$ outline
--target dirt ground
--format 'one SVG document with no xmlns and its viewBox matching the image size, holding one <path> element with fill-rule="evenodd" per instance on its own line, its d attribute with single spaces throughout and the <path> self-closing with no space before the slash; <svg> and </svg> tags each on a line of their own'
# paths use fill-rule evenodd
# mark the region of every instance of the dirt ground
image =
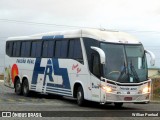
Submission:
<svg viewBox="0 0 160 120">
<path fill-rule="evenodd" d="M 0 80 L 3 80 L 4 79 L 4 75 L 1 74 L 0 76 Z"/>
<path fill-rule="evenodd" d="M 158 77 L 153 77 L 152 80 L 152 95 L 151 99 L 154 100 L 159 100 L 160 102 L 160 76 L 156 76 Z"/>
</svg>

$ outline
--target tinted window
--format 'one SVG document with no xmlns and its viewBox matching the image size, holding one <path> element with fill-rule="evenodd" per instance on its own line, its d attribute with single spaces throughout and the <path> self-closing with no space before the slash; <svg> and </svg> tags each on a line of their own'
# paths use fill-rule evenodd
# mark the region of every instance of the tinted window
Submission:
<svg viewBox="0 0 160 120">
<path fill-rule="evenodd" d="M 69 58 L 73 58 L 74 52 L 74 40 L 70 40 L 69 43 L 69 51 L 68 56 Z"/>
<path fill-rule="evenodd" d="M 48 41 L 48 57 L 53 57 L 54 51 L 54 41 Z"/>
<path fill-rule="evenodd" d="M 26 43 L 25 46 L 25 56 L 28 57 L 30 56 L 31 46 L 31 42 L 29 40 L 28 42 L 24 42 Z"/>
<path fill-rule="evenodd" d="M 24 57 L 25 57 L 25 42 L 22 42 L 21 51 L 21 56 Z"/>
<path fill-rule="evenodd" d="M 8 41 L 6 44 L 6 54 L 10 56 L 12 56 L 13 43 L 13 42 Z"/>
<path fill-rule="evenodd" d="M 61 53 L 61 41 L 56 41 L 55 52 L 55 57 L 60 57 Z"/>
<path fill-rule="evenodd" d="M 44 41 L 43 43 L 43 47 L 42 56 L 45 57 L 53 57 L 54 49 L 54 41 Z"/>
<path fill-rule="evenodd" d="M 95 51 L 91 49 L 91 46 L 99 47 L 99 42 L 97 40 L 89 38 L 83 38 L 84 46 L 86 51 L 88 63 L 90 71 L 92 71 L 92 63 L 91 65 L 92 61 L 92 58 L 91 57 L 92 53 L 95 53 Z"/>
<path fill-rule="evenodd" d="M 74 58 L 77 59 L 82 59 L 82 52 L 81 47 L 80 40 L 75 40 L 74 47 Z"/>
<path fill-rule="evenodd" d="M 69 51 L 68 56 L 69 58 L 78 59 L 83 59 L 82 55 L 81 44 L 80 45 L 80 40 L 76 39 L 78 40 L 70 40 L 69 45 Z"/>
<path fill-rule="evenodd" d="M 13 56 L 16 56 L 16 42 L 14 42 L 13 45 Z"/>
<path fill-rule="evenodd" d="M 55 53 L 55 57 L 66 58 L 67 57 L 68 47 L 68 41 L 66 40 L 61 40 L 63 41 L 59 40 L 57 42 L 56 40 Z"/>
<path fill-rule="evenodd" d="M 41 41 L 35 41 L 37 42 L 32 42 L 31 55 L 31 57 L 41 57 L 41 53 L 42 43 Z"/>
<path fill-rule="evenodd" d="M 31 42 L 27 41 L 23 41 L 25 42 L 22 42 L 21 49 L 21 56 L 24 57 L 29 57 L 30 55 Z"/>
<path fill-rule="evenodd" d="M 47 57 L 48 51 L 48 41 L 44 41 L 43 44 L 43 48 L 42 55 L 43 57 Z"/>
<path fill-rule="evenodd" d="M 92 57 L 92 72 L 95 76 L 100 77 L 100 62 L 98 54 L 93 54 Z"/>
<path fill-rule="evenodd" d="M 67 57 L 68 47 L 68 42 L 69 41 L 65 40 L 61 42 L 61 56 L 62 58 L 66 58 Z"/>
<path fill-rule="evenodd" d="M 20 56 L 21 43 L 22 42 L 17 42 L 16 48 L 17 46 L 16 51 L 16 56 Z"/>
<path fill-rule="evenodd" d="M 20 56 L 20 52 L 21 42 L 14 42 L 13 47 L 13 56 L 16 57 Z"/>
</svg>

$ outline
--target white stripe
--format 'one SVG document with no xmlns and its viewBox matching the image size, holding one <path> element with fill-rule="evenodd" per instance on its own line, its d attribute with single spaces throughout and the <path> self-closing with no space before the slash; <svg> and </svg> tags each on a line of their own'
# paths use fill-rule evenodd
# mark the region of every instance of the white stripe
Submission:
<svg viewBox="0 0 160 120">
<path fill-rule="evenodd" d="M 62 95 L 68 96 L 72 96 L 73 95 L 64 94 L 66 93 L 62 94 L 64 93 L 60 93 L 49 91 L 45 91 L 48 93 L 52 93 Z"/>
<path fill-rule="evenodd" d="M 52 89 L 48 89 L 47 87 L 46 91 L 48 90 L 51 91 L 60 92 L 63 93 L 70 94 L 72 93 L 67 91 L 63 91 Z"/>
<path fill-rule="evenodd" d="M 48 89 L 54 89 L 54 88 L 58 90 L 62 90 L 71 92 L 71 90 L 69 89 L 60 88 L 56 87 L 47 86 Z"/>
</svg>

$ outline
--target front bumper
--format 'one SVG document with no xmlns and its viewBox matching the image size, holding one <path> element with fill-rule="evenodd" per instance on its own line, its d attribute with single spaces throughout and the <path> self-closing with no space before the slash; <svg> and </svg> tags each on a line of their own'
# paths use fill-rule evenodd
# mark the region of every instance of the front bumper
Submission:
<svg viewBox="0 0 160 120">
<path fill-rule="evenodd" d="M 104 103 L 111 102 L 117 102 L 132 103 L 136 103 L 149 102 L 150 100 L 150 93 L 142 94 L 133 94 L 135 95 L 132 94 L 128 95 L 120 94 L 106 93 L 106 95 L 104 97 Z"/>
</svg>

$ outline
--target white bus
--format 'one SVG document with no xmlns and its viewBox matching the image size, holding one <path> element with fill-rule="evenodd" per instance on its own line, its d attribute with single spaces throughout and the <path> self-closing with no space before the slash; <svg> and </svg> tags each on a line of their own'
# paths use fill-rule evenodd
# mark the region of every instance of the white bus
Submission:
<svg viewBox="0 0 160 120">
<path fill-rule="evenodd" d="M 63 96 L 69 96 L 77 99 L 78 106 L 84 105 L 85 101 L 95 101 L 103 104 L 108 103 L 114 103 L 116 107 L 121 107 L 125 103 L 138 103 L 147 102 L 150 100 L 151 90 L 151 79 L 148 78 L 148 74 L 146 54 L 147 52 L 151 57 L 151 64 L 153 65 L 155 61 L 155 57 L 153 53 L 144 49 L 142 43 L 130 35 L 123 32 L 94 29 L 82 29 L 78 30 L 75 30 L 45 33 L 28 36 L 16 37 L 11 37 L 7 39 L 6 44 L 5 67 L 4 85 L 9 87 L 14 88 L 16 94 L 27 96 L 33 91 L 46 94 L 55 94 Z"/>
</svg>

